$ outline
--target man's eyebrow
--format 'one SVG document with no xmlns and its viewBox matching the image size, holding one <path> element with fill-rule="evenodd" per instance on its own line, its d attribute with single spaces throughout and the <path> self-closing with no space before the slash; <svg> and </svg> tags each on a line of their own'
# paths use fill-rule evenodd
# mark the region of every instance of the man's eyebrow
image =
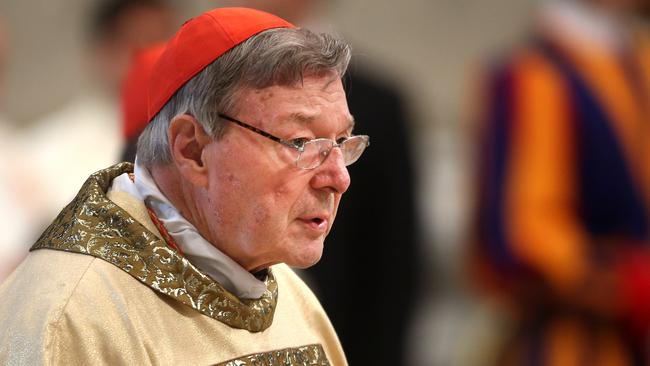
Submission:
<svg viewBox="0 0 650 366">
<path fill-rule="evenodd" d="M 317 118 L 317 116 L 315 115 L 309 115 L 299 112 L 293 112 L 295 113 L 291 113 L 288 117 L 289 120 L 295 121 L 301 124 L 308 124 Z M 355 120 L 353 116 L 349 114 L 348 121 L 348 125 L 346 129 L 353 130 L 355 125 Z"/>
<path fill-rule="evenodd" d="M 299 112 L 293 112 L 295 113 L 291 113 L 288 117 L 289 120 L 296 121 L 302 124 L 308 124 L 313 121 L 316 117 L 315 115 L 307 115 L 303 113 Z"/>
</svg>

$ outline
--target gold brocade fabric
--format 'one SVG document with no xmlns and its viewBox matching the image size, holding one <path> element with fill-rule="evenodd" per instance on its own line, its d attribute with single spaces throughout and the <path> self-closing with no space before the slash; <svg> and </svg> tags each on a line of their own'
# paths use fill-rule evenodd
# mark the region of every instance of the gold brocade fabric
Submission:
<svg viewBox="0 0 650 366">
<path fill-rule="evenodd" d="M 284 365 L 307 366 L 329 366 L 330 364 L 321 345 L 310 345 L 297 348 L 291 348 L 256 354 L 246 356 L 219 364 L 215 366 L 269 366 Z"/>
<path fill-rule="evenodd" d="M 229 326 L 255 332 L 263 331 L 272 324 L 278 295 L 277 284 L 270 269 L 266 282 L 267 290 L 261 298 L 252 300 L 241 300 L 226 290 L 218 283 L 203 273 L 167 245 L 164 241 L 148 230 L 121 208 L 106 197 L 106 193 L 113 179 L 121 174 L 134 171 L 131 163 L 122 163 L 91 175 L 73 201 L 67 205 L 54 221 L 45 231 L 30 250 L 51 249 L 79 253 L 94 256 L 115 265 L 154 290 L 171 297 Z"/>
</svg>

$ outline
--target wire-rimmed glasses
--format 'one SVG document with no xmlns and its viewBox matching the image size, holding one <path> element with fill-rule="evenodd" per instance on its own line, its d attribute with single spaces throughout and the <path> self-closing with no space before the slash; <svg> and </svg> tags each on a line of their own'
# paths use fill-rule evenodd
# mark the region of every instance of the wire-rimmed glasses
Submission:
<svg viewBox="0 0 650 366">
<path fill-rule="evenodd" d="M 348 166 L 357 161 L 365 149 L 369 144 L 369 136 L 365 135 L 355 135 L 350 137 L 342 138 L 338 141 L 334 141 L 330 139 L 320 138 L 309 140 L 301 138 L 290 140 L 282 139 L 248 124 L 223 114 L 219 114 L 220 118 L 234 123 L 290 148 L 294 149 L 298 151 L 298 155 L 296 159 L 296 166 L 301 169 L 309 170 L 314 169 L 321 165 L 329 155 L 332 149 L 336 147 L 340 148 L 343 155 L 345 166 Z"/>
</svg>

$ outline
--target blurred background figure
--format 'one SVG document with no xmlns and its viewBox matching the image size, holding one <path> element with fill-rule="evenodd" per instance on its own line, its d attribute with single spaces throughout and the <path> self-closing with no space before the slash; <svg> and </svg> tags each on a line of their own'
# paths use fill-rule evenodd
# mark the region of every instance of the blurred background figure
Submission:
<svg viewBox="0 0 650 366">
<path fill-rule="evenodd" d="M 371 73 L 354 59 L 345 80 L 350 111 L 356 119 L 355 132 L 370 135 L 374 146 L 349 172 L 356 187 L 351 187 L 340 207 L 335 225 L 328 237 L 326 253 L 318 264 L 307 271 L 306 276 L 337 330 L 350 364 L 367 365 L 405 365 L 405 345 L 414 307 L 418 300 L 418 288 L 420 269 L 417 238 L 418 228 L 414 198 L 415 192 L 413 166 L 408 135 L 410 126 L 409 116 L 399 91 L 377 74 Z M 124 152 L 124 157 L 132 161 L 138 134 L 146 125 L 146 120 L 138 116 L 138 95 L 142 95 L 141 86 L 154 62 L 157 52 L 155 48 L 138 56 L 125 83 L 123 101 L 124 119 L 130 142 Z M 295 23 L 317 30 L 325 25 L 317 18 L 324 3 L 317 0 L 283 0 L 261 1 L 234 0 L 214 2 L 220 6 L 239 6 L 252 7 L 272 13 Z"/>
<path fill-rule="evenodd" d="M 165 48 L 165 43 L 157 43 L 136 52 L 134 55 L 121 87 L 120 105 L 122 122 L 122 135 L 125 142 L 120 160 L 134 162 L 138 137 L 148 124 L 148 87 L 152 69 Z"/>
<path fill-rule="evenodd" d="M 547 0 L 540 3 L 536 32 L 529 42 L 515 49 L 490 68 L 485 85 L 479 161 L 477 238 L 472 265 L 476 280 L 505 306 L 514 327 L 504 336 L 501 350 L 496 359 L 498 365 L 650 365 L 650 38 L 639 25 L 637 16 L 650 9 L 650 2 L 642 0 Z"/>
<path fill-rule="evenodd" d="M 79 185 L 93 172 L 118 162 L 124 144 L 119 113 L 119 95 L 121 85 L 134 52 L 153 43 L 165 40 L 176 27 L 173 11 L 164 0 L 103 0 L 93 5 L 89 12 L 87 27 L 87 49 L 88 83 L 77 92 L 70 101 L 52 113 L 41 118 L 35 122 L 32 129 L 25 133 L 35 160 L 34 170 L 41 174 L 42 190 L 47 192 L 42 203 L 42 222 L 49 222 L 55 213 L 74 196 Z"/>
</svg>

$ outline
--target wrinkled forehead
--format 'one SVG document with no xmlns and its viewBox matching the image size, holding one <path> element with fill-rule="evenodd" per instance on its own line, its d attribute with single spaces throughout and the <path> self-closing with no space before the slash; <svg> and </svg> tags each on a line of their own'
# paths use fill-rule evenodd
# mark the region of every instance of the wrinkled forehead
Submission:
<svg viewBox="0 0 650 366">
<path fill-rule="evenodd" d="M 262 88 L 248 88 L 242 89 L 237 102 L 238 113 L 258 118 L 262 123 L 261 127 L 274 126 L 277 122 L 288 123 L 303 126 L 308 126 L 320 123 L 335 123 L 337 127 L 348 129 L 354 125 L 354 120 L 348 108 L 345 91 L 340 77 L 336 74 L 327 74 L 325 75 L 310 75 L 303 78 L 300 82 L 289 85 L 278 85 Z"/>
</svg>

